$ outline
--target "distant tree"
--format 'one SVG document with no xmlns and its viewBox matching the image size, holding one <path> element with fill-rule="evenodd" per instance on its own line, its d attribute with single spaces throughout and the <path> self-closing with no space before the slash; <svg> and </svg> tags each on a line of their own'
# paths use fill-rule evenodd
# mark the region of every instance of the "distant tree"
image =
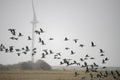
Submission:
<svg viewBox="0 0 120 80">
<path fill-rule="evenodd" d="M 0 70 L 9 70 L 9 67 L 4 65 L 0 64 Z"/>
<path fill-rule="evenodd" d="M 38 70 L 51 70 L 51 66 L 49 64 L 42 60 L 38 60 L 35 64 L 35 68 Z"/>
<path fill-rule="evenodd" d="M 30 62 L 32 61 L 22 62 L 17 64 L 9 65 L 4 65 L 0 64 L 0 70 L 51 70 L 51 66 L 49 64 L 42 60 L 38 60 L 36 63 Z"/>
<path fill-rule="evenodd" d="M 30 61 L 26 62 L 24 62 L 20 63 L 22 71 L 23 70 L 31 70 L 35 67 L 33 67 L 33 63 Z"/>
</svg>

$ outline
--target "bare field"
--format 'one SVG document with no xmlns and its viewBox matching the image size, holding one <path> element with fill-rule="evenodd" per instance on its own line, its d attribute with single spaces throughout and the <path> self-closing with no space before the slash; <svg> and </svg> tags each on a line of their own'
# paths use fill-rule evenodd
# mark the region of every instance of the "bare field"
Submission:
<svg viewBox="0 0 120 80">
<path fill-rule="evenodd" d="M 84 71 L 76 71 L 79 72 L 79 76 L 75 77 L 74 74 L 75 71 L 59 71 L 55 70 L 47 71 L 22 71 L 16 70 L 18 71 L 0 71 L 0 80 L 90 80 L 90 76 L 89 73 L 86 73 L 85 75 Z M 101 80 L 113 80 L 113 79 L 110 75 L 109 77 L 102 79 Z M 95 78 L 92 80 L 98 80 L 100 79 Z M 94 73 L 93 73 L 94 75 L 96 74 Z"/>
</svg>

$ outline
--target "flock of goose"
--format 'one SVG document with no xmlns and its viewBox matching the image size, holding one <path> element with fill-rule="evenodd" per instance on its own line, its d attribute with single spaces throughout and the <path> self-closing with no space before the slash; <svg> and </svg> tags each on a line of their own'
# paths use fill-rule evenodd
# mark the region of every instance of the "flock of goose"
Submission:
<svg viewBox="0 0 120 80">
<path fill-rule="evenodd" d="M 60 65 L 64 65 L 68 66 L 75 65 L 82 67 L 80 68 L 85 68 L 86 72 L 85 70 L 85 73 L 90 73 L 91 80 L 93 80 L 93 78 L 96 78 L 102 79 L 109 76 L 110 75 L 111 72 L 111 74 L 113 77 L 113 79 L 120 80 L 120 75 L 119 71 L 116 70 L 115 72 L 113 71 L 112 71 L 109 73 L 107 70 L 104 70 L 104 75 L 102 72 L 98 72 L 99 67 L 100 67 L 102 66 L 100 66 L 94 62 L 92 64 L 88 64 L 87 61 L 88 60 L 94 60 L 95 58 L 95 57 L 88 55 L 90 54 L 84 54 L 86 55 L 82 58 L 79 58 L 79 61 L 77 61 L 71 58 L 62 58 L 62 52 L 58 52 L 56 53 L 52 51 L 54 50 L 48 49 L 43 49 L 41 55 L 42 57 L 40 58 L 46 58 L 46 56 L 53 54 L 55 60 L 56 59 L 60 60 Z M 11 46 L 7 47 L 3 44 L 0 44 L 0 51 L 6 53 L 13 53 L 13 52 L 17 54 L 19 57 L 21 54 L 25 54 L 25 55 L 30 51 L 31 51 L 30 47 L 27 45 L 23 47 L 20 49 L 16 49 L 15 46 Z M 19 32 L 18 34 L 16 31 L 16 29 L 8 29 L 8 30 L 11 34 L 12 36 L 9 38 L 12 40 L 19 40 L 19 38 L 24 36 L 23 34 Z M 104 58 L 102 60 L 101 63 L 104 64 L 108 61 L 109 61 L 109 58 L 105 56 L 105 54 L 104 50 L 100 48 L 98 53 L 100 53 L 100 55 L 99 56 Z M 34 34 L 35 33 L 37 35 L 41 35 L 41 34 L 46 32 L 41 28 L 38 29 L 40 30 L 35 30 Z M 70 49 L 72 48 L 67 47 L 63 48 L 68 51 L 69 50 L 71 56 L 76 54 L 77 53 L 73 50 Z M 38 41 L 40 43 L 42 44 L 40 45 L 47 45 L 43 39 L 39 36 Z M 34 48 L 32 51 L 32 56 L 34 56 L 37 52 L 37 50 L 36 52 L 37 48 Z M 95 47 L 97 46 L 92 40 L 90 43 L 91 47 Z M 68 37 L 64 37 L 63 41 L 68 42 L 70 39 Z M 80 39 L 73 39 L 74 44 L 78 44 L 78 40 Z M 27 36 L 26 40 L 27 39 L 29 41 L 33 40 L 32 39 L 31 36 Z M 83 48 L 87 45 L 81 44 L 79 44 L 80 49 L 81 48 Z M 80 74 L 77 72 L 75 72 L 75 77 L 76 77 Z M 93 72 L 97 73 L 96 77 L 92 74 L 92 72 L 95 73 Z M 54 38 L 49 38 L 49 40 L 53 40 L 54 42 Z M 102 69 L 106 69 L 105 65 L 104 67 L 102 67 Z M 82 77 L 82 80 L 86 79 L 83 77 Z M 84 64 L 81 64 L 82 63 Z"/>
</svg>

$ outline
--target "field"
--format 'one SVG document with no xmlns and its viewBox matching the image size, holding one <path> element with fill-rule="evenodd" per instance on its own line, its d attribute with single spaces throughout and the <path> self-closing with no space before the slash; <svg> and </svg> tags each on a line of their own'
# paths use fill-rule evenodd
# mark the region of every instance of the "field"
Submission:
<svg viewBox="0 0 120 80">
<path fill-rule="evenodd" d="M 90 76 L 89 73 L 85 74 L 84 71 L 76 71 L 79 72 L 79 74 L 76 78 L 74 73 L 75 71 L 60 71 L 56 70 L 46 71 L 22 71 L 16 70 L 18 71 L 0 71 L 0 80 L 90 80 Z M 102 79 L 101 80 L 112 80 L 114 79 L 109 76 L 108 78 Z M 94 80 L 98 80 L 100 79 L 94 78 L 96 79 L 92 79 Z M 96 74 L 94 73 L 93 73 L 94 75 Z M 120 80 L 119 78 L 118 80 Z"/>
</svg>

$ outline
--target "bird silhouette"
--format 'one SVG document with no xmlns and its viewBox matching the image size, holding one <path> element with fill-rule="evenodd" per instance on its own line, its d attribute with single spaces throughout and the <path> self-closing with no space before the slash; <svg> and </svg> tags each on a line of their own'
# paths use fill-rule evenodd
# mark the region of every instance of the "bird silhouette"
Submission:
<svg viewBox="0 0 120 80">
<path fill-rule="evenodd" d="M 50 54 L 53 54 L 53 51 L 51 50 L 49 50 Z"/>
<path fill-rule="evenodd" d="M 57 59 L 57 56 L 59 55 L 54 55 L 54 59 Z"/>
<path fill-rule="evenodd" d="M 40 32 L 42 33 L 46 32 L 45 31 L 44 32 L 42 28 L 40 28 Z"/>
<path fill-rule="evenodd" d="M 76 76 L 81 75 L 77 72 L 73 73 L 76 75 L 73 76 L 78 77 Z"/>
<path fill-rule="evenodd" d="M 82 44 L 78 45 L 83 48 L 85 46 Z"/>
<path fill-rule="evenodd" d="M 44 41 L 43 40 L 41 41 L 42 45 L 46 45 Z"/>
<path fill-rule="evenodd" d="M 111 74 L 114 75 L 114 73 L 115 72 L 111 71 Z"/>
<path fill-rule="evenodd" d="M 15 29 L 8 29 L 8 31 L 10 31 L 12 35 L 14 35 L 15 37 L 16 33 Z"/>
<path fill-rule="evenodd" d="M 78 39 L 74 39 L 74 42 L 77 43 Z"/>
<path fill-rule="evenodd" d="M 18 38 L 14 37 L 10 37 L 10 39 L 14 40 L 18 40 Z"/>
<path fill-rule="evenodd" d="M 60 62 L 60 65 L 64 64 L 61 60 Z"/>
<path fill-rule="evenodd" d="M 54 40 L 54 38 L 49 38 L 49 40 Z"/>
<path fill-rule="evenodd" d="M 85 67 L 87 67 L 88 66 L 87 62 L 84 62 Z"/>
<path fill-rule="evenodd" d="M 109 60 L 107 56 L 105 59 L 105 61 L 108 61 Z"/>
<path fill-rule="evenodd" d="M 96 59 L 93 57 L 89 58 L 92 59 Z"/>
<path fill-rule="evenodd" d="M 103 54 L 99 55 L 102 56 L 106 56 Z"/>
<path fill-rule="evenodd" d="M 59 53 L 55 53 L 60 56 L 62 55 L 60 53 L 62 52 L 57 52 Z"/>
<path fill-rule="evenodd" d="M 10 50 L 7 49 L 5 49 L 5 53 L 6 53 Z"/>
<path fill-rule="evenodd" d="M 9 46 L 9 51 L 12 52 L 13 52 L 13 47 L 15 46 Z"/>
<path fill-rule="evenodd" d="M 14 35 L 16 35 L 15 28 L 14 30 L 13 28 L 11 33 Z"/>
<path fill-rule="evenodd" d="M 99 49 L 100 51 L 100 53 L 104 53 L 105 52 L 101 49 Z"/>
<path fill-rule="evenodd" d="M 64 41 L 68 41 L 69 40 L 66 36 L 64 40 Z"/>
<path fill-rule="evenodd" d="M 105 60 L 103 58 L 102 63 L 103 64 L 105 64 Z"/>
<path fill-rule="evenodd" d="M 20 49 L 25 50 L 25 48 L 23 47 Z"/>
<path fill-rule="evenodd" d="M 82 61 L 84 61 L 84 59 L 82 58 L 79 59 Z"/>
<path fill-rule="evenodd" d="M 109 71 L 105 70 L 105 75 L 108 76 L 108 72 Z"/>
<path fill-rule="evenodd" d="M 21 53 L 27 54 L 27 52 L 25 51 Z"/>
<path fill-rule="evenodd" d="M 93 47 L 95 47 L 96 46 L 92 40 L 91 45 Z"/>
<path fill-rule="evenodd" d="M 75 54 L 75 51 L 74 53 L 72 49 L 71 51 L 71 55 Z"/>
<path fill-rule="evenodd" d="M 40 35 L 40 31 L 36 30 L 35 29 L 35 33 L 39 35 Z"/>
<path fill-rule="evenodd" d="M 91 72 L 90 74 L 91 80 L 94 78 L 93 74 Z"/>
<path fill-rule="evenodd" d="M 86 73 L 90 72 L 89 71 L 89 69 L 87 65 L 85 66 L 86 68 L 85 74 Z"/>
<path fill-rule="evenodd" d="M 38 48 L 33 48 L 33 52 L 34 51 Z"/>
<path fill-rule="evenodd" d="M 18 36 L 19 37 L 23 36 L 22 32 L 21 34 L 20 32 Z"/>
<path fill-rule="evenodd" d="M 103 66 L 102 69 L 106 69 L 106 66 Z"/>
<path fill-rule="evenodd" d="M 44 55 L 48 55 L 49 54 L 47 50 L 47 49 L 42 50 L 47 54 Z"/>
<path fill-rule="evenodd" d="M 86 57 L 90 57 L 87 53 L 85 56 Z"/>
<path fill-rule="evenodd" d="M 118 77 L 120 77 L 120 72 L 119 74 L 118 70 L 115 70 L 116 74 L 117 72 Z"/>
<path fill-rule="evenodd" d="M 20 49 L 16 49 L 15 48 L 16 52 L 20 51 Z"/>
<path fill-rule="evenodd" d="M 98 67 L 98 66 L 94 61 L 93 65 L 96 67 Z"/>
<path fill-rule="evenodd" d="M 41 37 L 39 37 L 39 43 L 43 42 L 42 41 Z"/>
<path fill-rule="evenodd" d="M 32 40 L 33 39 L 29 36 L 28 35 L 28 40 Z"/>
<path fill-rule="evenodd" d="M 35 49 L 34 51 L 33 49 L 33 53 L 36 53 Z"/>
<path fill-rule="evenodd" d="M 26 51 L 30 51 L 29 47 L 27 45 L 26 47 Z"/>
<path fill-rule="evenodd" d="M 18 56 L 20 56 L 20 53 L 17 53 Z"/>
<path fill-rule="evenodd" d="M 34 54 L 36 53 L 32 53 L 32 56 L 36 55 Z"/>
<path fill-rule="evenodd" d="M 65 50 L 69 50 L 70 48 L 69 47 L 65 47 Z"/>
<path fill-rule="evenodd" d="M 45 58 L 45 54 L 43 52 L 42 54 L 42 58 Z"/>
</svg>

